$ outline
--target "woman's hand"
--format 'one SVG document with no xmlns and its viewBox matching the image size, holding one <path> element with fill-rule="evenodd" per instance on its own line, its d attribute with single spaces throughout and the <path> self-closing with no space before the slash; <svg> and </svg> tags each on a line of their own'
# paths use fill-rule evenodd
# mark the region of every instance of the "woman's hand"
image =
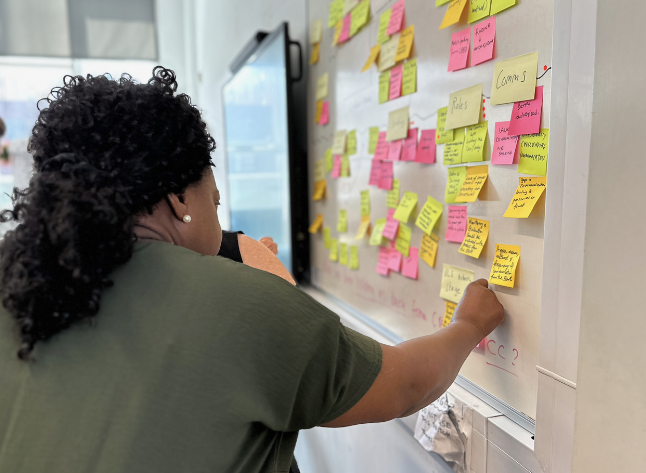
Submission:
<svg viewBox="0 0 646 473">
<path fill-rule="evenodd" d="M 277 255 L 278 251 L 278 247 L 271 237 L 264 237 L 259 240 L 265 247 L 266 247 L 275 255 Z"/>
</svg>

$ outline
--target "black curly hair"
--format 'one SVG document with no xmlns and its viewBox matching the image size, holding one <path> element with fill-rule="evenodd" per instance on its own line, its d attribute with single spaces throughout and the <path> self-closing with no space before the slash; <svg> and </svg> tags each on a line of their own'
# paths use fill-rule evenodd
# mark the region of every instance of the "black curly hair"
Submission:
<svg viewBox="0 0 646 473">
<path fill-rule="evenodd" d="M 4 210 L 0 217 L 2 221 L 16 220 L 20 225 L 7 233 L 0 244 L 0 294 L 4 306 L 16 320 L 20 334 L 19 358 L 29 360 L 36 343 L 49 338 L 80 320 L 91 320 L 99 310 L 102 291 L 113 284 L 108 275 L 131 258 L 135 240 L 133 226 L 136 216 L 148 213 L 169 194 L 182 193 L 188 186 L 198 183 L 212 164 L 211 153 L 216 147 L 199 112 L 186 94 L 176 95 L 177 83 L 174 71 L 156 66 L 148 83 L 138 83 L 125 73 L 117 81 L 108 76 L 64 76 L 64 85 L 51 91 L 33 129 L 28 149 L 34 158 L 34 173 L 26 190 L 14 189 L 13 210 Z"/>
</svg>

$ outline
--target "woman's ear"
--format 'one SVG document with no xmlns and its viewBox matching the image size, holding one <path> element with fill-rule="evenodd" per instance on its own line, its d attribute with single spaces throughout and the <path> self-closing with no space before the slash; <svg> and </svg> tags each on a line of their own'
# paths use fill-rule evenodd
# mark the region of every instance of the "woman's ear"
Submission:
<svg viewBox="0 0 646 473">
<path fill-rule="evenodd" d="M 184 216 L 188 214 L 187 207 L 184 194 L 168 194 L 166 199 L 170 208 L 174 215 L 177 220 L 183 220 Z"/>
</svg>

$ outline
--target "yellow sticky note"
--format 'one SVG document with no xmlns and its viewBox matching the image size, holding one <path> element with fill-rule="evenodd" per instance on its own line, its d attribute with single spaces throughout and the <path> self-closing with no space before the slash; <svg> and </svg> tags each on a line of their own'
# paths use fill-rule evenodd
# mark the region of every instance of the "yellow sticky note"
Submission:
<svg viewBox="0 0 646 473">
<path fill-rule="evenodd" d="M 320 45 L 321 44 L 317 43 L 312 46 L 310 59 L 309 64 L 312 65 L 318 63 L 320 54 Z"/>
<path fill-rule="evenodd" d="M 369 154 L 373 154 L 376 152 L 376 148 L 379 136 L 379 127 L 370 127 L 369 130 Z"/>
<path fill-rule="evenodd" d="M 321 42 L 322 38 L 323 31 L 323 27 L 322 20 L 319 19 L 314 21 L 311 26 L 310 33 L 310 44 L 316 44 Z"/>
<path fill-rule="evenodd" d="M 330 249 L 332 244 L 331 231 L 329 227 L 325 227 L 323 230 L 324 244 L 325 249 Z"/>
<path fill-rule="evenodd" d="M 426 235 L 431 235 L 433 229 L 441 217 L 443 210 L 443 204 L 439 202 L 430 196 L 428 196 L 427 201 L 417 217 L 416 226 L 422 230 Z"/>
<path fill-rule="evenodd" d="M 489 16 L 491 4 L 491 0 L 470 0 L 470 4 L 468 8 L 468 23 L 472 23 L 481 19 L 485 18 Z"/>
<path fill-rule="evenodd" d="M 488 168 L 487 164 L 482 166 L 473 166 L 467 168 L 467 174 L 456 200 L 457 203 L 475 202 L 481 190 L 485 183 L 488 176 Z"/>
<path fill-rule="evenodd" d="M 354 270 L 358 270 L 359 268 L 359 249 L 358 247 L 353 245 L 354 246 L 350 246 L 350 254 L 349 269 Z"/>
<path fill-rule="evenodd" d="M 440 27 L 442 29 L 455 24 L 459 22 L 461 16 L 465 6 L 468 0 L 451 0 Z"/>
<path fill-rule="evenodd" d="M 320 120 L 322 112 L 323 104 L 323 100 L 317 100 L 316 105 L 316 109 L 314 121 L 315 124 L 318 124 Z"/>
<path fill-rule="evenodd" d="M 403 71 L 403 76 L 402 95 L 408 95 L 416 92 L 417 76 L 417 59 L 415 59 L 408 61 L 404 64 Z"/>
<path fill-rule="evenodd" d="M 448 109 L 447 116 L 444 129 L 453 129 L 477 124 L 479 121 L 482 102 L 482 84 L 478 84 L 471 87 L 455 92 L 451 94 Z"/>
<path fill-rule="evenodd" d="M 347 266 L 348 264 L 348 245 L 345 243 L 341 243 L 339 249 L 339 261 L 341 265 Z"/>
<path fill-rule="evenodd" d="M 407 106 L 400 109 L 395 110 L 389 113 L 389 117 L 388 128 L 386 138 L 387 141 L 392 141 L 407 138 L 409 126 L 409 107 Z"/>
<path fill-rule="evenodd" d="M 405 59 L 409 58 L 412 48 L 414 36 L 414 25 L 410 25 L 401 32 L 395 58 L 395 63 Z"/>
<path fill-rule="evenodd" d="M 442 277 L 440 297 L 455 303 L 459 303 L 466 288 L 470 283 L 474 281 L 474 272 L 469 270 L 448 264 L 444 264 Z"/>
<path fill-rule="evenodd" d="M 344 0 L 344 4 L 343 15 L 344 16 L 351 12 L 354 8 L 358 6 L 359 2 L 359 0 Z"/>
<path fill-rule="evenodd" d="M 368 22 L 370 10 L 370 0 L 362 0 L 356 7 L 352 12 L 351 17 L 350 36 L 353 36 Z"/>
<path fill-rule="evenodd" d="M 332 149 L 332 155 L 341 155 L 345 153 L 346 147 L 346 140 L 347 134 L 346 130 L 337 130 L 334 135 L 334 139 Z"/>
<path fill-rule="evenodd" d="M 379 79 L 379 103 L 386 103 L 389 99 L 390 77 L 390 71 L 388 70 L 380 74 Z"/>
<path fill-rule="evenodd" d="M 357 153 L 357 145 L 356 130 L 351 130 L 351 131 L 347 133 L 346 144 L 346 151 L 348 155 L 352 155 Z"/>
<path fill-rule="evenodd" d="M 329 88 L 329 73 L 324 73 L 319 77 L 317 81 L 316 100 L 321 100 L 328 96 Z"/>
<path fill-rule="evenodd" d="M 330 248 L 329 259 L 332 261 L 338 261 L 339 254 L 338 247 L 338 239 L 332 238 L 330 241 Z"/>
<path fill-rule="evenodd" d="M 329 11 L 328 24 L 328 28 L 332 28 L 343 18 L 344 0 L 335 0 L 330 4 Z"/>
<path fill-rule="evenodd" d="M 419 257 L 431 267 L 433 268 L 435 267 L 437 252 L 438 248 L 439 238 L 436 234 L 432 233 L 429 235 L 424 232 L 422 240 Z"/>
<path fill-rule="evenodd" d="M 443 160 L 443 165 L 450 165 L 459 164 L 463 161 L 462 157 L 464 145 L 465 134 L 464 127 L 459 129 L 455 130 L 455 137 L 454 141 L 446 143 L 444 147 Z"/>
<path fill-rule="evenodd" d="M 538 200 L 546 188 L 546 177 L 519 177 L 519 185 L 503 217 L 518 218 L 528 218 Z"/>
<path fill-rule="evenodd" d="M 438 110 L 438 115 L 436 129 L 436 144 L 443 144 L 451 142 L 454 140 L 454 129 L 446 130 L 445 129 L 446 120 L 448 112 L 448 107 L 445 107 Z"/>
<path fill-rule="evenodd" d="M 339 20 L 336 25 L 335 28 L 332 45 L 333 46 L 337 45 L 343 28 L 343 20 Z"/>
<path fill-rule="evenodd" d="M 370 217 L 368 216 L 366 217 L 362 217 L 362 219 L 359 227 L 355 236 L 356 241 L 357 240 L 361 240 L 362 239 L 368 234 L 370 226 Z"/>
<path fill-rule="evenodd" d="M 442 328 L 444 328 L 448 326 L 451 322 L 456 308 L 457 308 L 457 304 L 447 300 L 446 299 L 445 312 L 442 324 Z"/>
<path fill-rule="evenodd" d="M 333 168 L 333 160 L 332 149 L 328 148 L 325 153 L 326 172 L 331 172 Z"/>
<path fill-rule="evenodd" d="M 392 190 L 388 191 L 386 204 L 388 208 L 397 209 L 400 199 L 400 179 L 393 179 Z"/>
<path fill-rule="evenodd" d="M 405 224 L 401 223 L 399 226 L 397 235 L 395 243 L 395 247 L 397 251 L 401 253 L 404 257 L 408 257 L 409 255 L 410 246 L 412 234 L 412 229 Z"/>
<path fill-rule="evenodd" d="M 399 43 L 399 34 L 393 34 L 391 39 L 382 44 L 381 47 L 378 63 L 378 69 L 380 73 L 391 68 L 395 65 L 396 61 L 395 60 Z"/>
<path fill-rule="evenodd" d="M 342 155 L 341 164 L 341 177 L 350 177 L 350 163 L 349 156 L 347 153 Z"/>
<path fill-rule="evenodd" d="M 382 234 L 387 221 L 384 217 L 383 219 L 377 219 L 373 227 L 369 243 L 369 245 L 374 246 L 379 246 L 382 242 L 383 238 Z"/>
<path fill-rule="evenodd" d="M 529 174 L 533 175 L 546 176 L 549 144 L 549 129 L 540 129 L 539 134 L 525 135 L 521 135 L 519 142 L 519 157 L 518 172 L 522 174 Z"/>
<path fill-rule="evenodd" d="M 380 52 L 380 45 L 378 44 L 371 48 L 371 50 L 367 60 L 366 61 L 361 71 L 362 72 L 364 72 L 368 70 L 375 62 Z"/>
<path fill-rule="evenodd" d="M 360 204 L 361 216 L 364 217 L 370 217 L 370 191 L 368 190 L 363 190 L 360 194 Z"/>
<path fill-rule="evenodd" d="M 455 203 L 458 195 L 466 178 L 467 172 L 467 168 L 463 166 L 458 167 L 448 168 L 448 176 L 447 185 L 445 193 L 445 203 Z"/>
<path fill-rule="evenodd" d="M 465 237 L 462 244 L 459 249 L 459 253 L 478 259 L 488 238 L 489 230 L 489 221 L 468 217 L 468 225 Z"/>
<path fill-rule="evenodd" d="M 520 258 L 521 246 L 497 244 L 496 245 L 494 260 L 489 279 L 490 283 L 506 287 L 513 288 L 515 283 L 515 277 L 516 269 Z"/>
<path fill-rule="evenodd" d="M 484 152 L 487 134 L 488 132 L 488 122 L 486 121 L 466 128 L 465 140 L 462 155 L 462 163 L 484 161 Z"/>
<path fill-rule="evenodd" d="M 347 231 L 347 211 L 344 209 L 340 209 L 339 212 L 338 220 L 337 225 L 337 231 L 340 233 L 346 233 Z"/>
<path fill-rule="evenodd" d="M 310 226 L 308 230 L 310 234 L 314 234 L 318 232 L 322 226 L 323 224 L 323 216 L 322 214 L 318 214 L 316 219 L 315 220 Z"/>
<path fill-rule="evenodd" d="M 532 53 L 497 62 L 495 63 L 491 97 L 490 101 L 492 105 L 497 105 L 529 100 L 533 100 L 535 96 L 538 66 L 538 52 Z"/>
<path fill-rule="evenodd" d="M 409 218 L 416 208 L 418 200 L 418 194 L 411 192 L 405 192 L 403 197 L 396 210 L 393 216 L 393 218 L 401 222 L 408 222 Z"/>
<path fill-rule="evenodd" d="M 392 10 L 388 9 L 383 13 L 381 14 L 380 19 L 378 31 L 378 36 L 377 40 L 378 44 L 382 44 L 389 40 L 390 36 L 386 34 L 389 23 Z"/>
<path fill-rule="evenodd" d="M 443 5 L 447 3 L 452 0 L 436 0 L 436 7 L 439 6 Z"/>
<path fill-rule="evenodd" d="M 326 181 L 324 178 L 323 180 L 315 182 L 315 187 L 313 195 L 313 200 L 316 201 L 322 200 L 325 196 L 326 192 Z"/>
<path fill-rule="evenodd" d="M 325 163 L 323 159 L 320 159 L 315 161 L 315 168 L 314 181 L 317 182 L 324 180 L 325 180 Z"/>
<path fill-rule="evenodd" d="M 490 15 L 494 15 L 500 12 L 516 5 L 516 0 L 492 0 L 491 9 Z"/>
</svg>

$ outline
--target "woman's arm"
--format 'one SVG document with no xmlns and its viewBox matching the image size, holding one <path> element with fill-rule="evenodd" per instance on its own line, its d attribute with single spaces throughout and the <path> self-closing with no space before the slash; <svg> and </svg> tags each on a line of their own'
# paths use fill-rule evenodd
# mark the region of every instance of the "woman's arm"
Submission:
<svg viewBox="0 0 646 473">
<path fill-rule="evenodd" d="M 249 266 L 271 273 L 284 279 L 294 285 L 296 284 L 291 275 L 274 254 L 266 245 L 242 234 L 238 234 L 238 241 L 243 263 Z"/>
</svg>

